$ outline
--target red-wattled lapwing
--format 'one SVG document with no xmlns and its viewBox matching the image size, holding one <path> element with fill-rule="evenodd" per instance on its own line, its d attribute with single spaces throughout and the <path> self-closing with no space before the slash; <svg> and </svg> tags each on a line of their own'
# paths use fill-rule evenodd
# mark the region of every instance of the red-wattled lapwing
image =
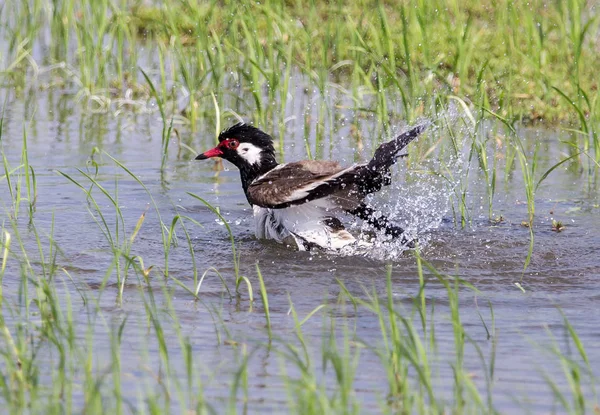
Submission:
<svg viewBox="0 0 600 415">
<path fill-rule="evenodd" d="M 391 183 L 390 167 L 396 163 L 400 152 L 426 128 L 427 124 L 418 125 L 379 147 L 370 161 L 344 168 L 334 161 L 310 160 L 278 164 L 271 136 L 257 128 L 244 123 L 239 123 L 221 132 L 218 138 L 219 143 L 216 147 L 197 156 L 196 160 L 220 157 L 234 164 L 240 171 L 242 186 L 248 201 L 253 208 L 256 227 L 256 236 L 260 239 L 272 239 L 280 243 L 294 245 L 300 250 L 307 250 L 314 246 L 335 250 L 357 242 L 356 238 L 349 233 L 335 214 L 345 212 L 354 215 L 393 238 L 401 238 L 401 244 L 413 245 L 402 235 L 404 231 L 401 227 L 391 224 L 387 217 L 378 214 L 364 203 L 364 197 Z"/>
</svg>

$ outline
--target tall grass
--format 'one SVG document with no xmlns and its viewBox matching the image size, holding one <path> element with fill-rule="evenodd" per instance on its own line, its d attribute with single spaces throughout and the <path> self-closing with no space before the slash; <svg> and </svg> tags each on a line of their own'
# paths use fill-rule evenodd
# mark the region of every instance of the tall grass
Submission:
<svg viewBox="0 0 600 415">
<path fill-rule="evenodd" d="M 121 266 L 120 280 L 114 289 L 110 283 L 91 290 L 56 264 L 53 228 L 45 241 L 37 231 L 34 236 L 40 246 L 50 246 L 39 253 L 42 260 L 33 265 L 33 253 L 24 248 L 20 227 L 2 228 L 0 282 L 12 292 L 0 291 L 0 354 L 4 371 L 0 376 L 0 398 L 9 412 L 48 412 L 125 413 L 135 409 L 164 414 L 181 411 L 242 412 L 254 408 L 251 370 L 264 353 L 280 362 L 280 369 L 266 380 L 283 384 L 289 396 L 280 409 L 296 413 L 361 413 L 374 409 L 363 404 L 364 394 L 377 393 L 378 408 L 386 413 L 494 413 L 495 351 L 497 341 L 493 311 L 490 304 L 491 323 L 479 314 L 488 339 L 475 341 L 471 336 L 472 327 L 462 323 L 461 297 L 478 291 L 462 279 L 442 274 L 415 250 L 417 291 L 410 301 L 399 301 L 392 278 L 392 266 L 387 268 L 383 293 L 365 286 L 363 294 L 348 290 L 342 278 L 338 280 L 340 291 L 336 302 L 325 300 L 305 316 L 299 316 L 292 302 L 288 316 L 280 312 L 278 320 L 289 320 L 292 332 L 273 321 L 267 286 L 275 283 L 272 275 L 263 275 L 260 269 L 246 280 L 249 285 L 257 278 L 263 307 L 249 313 L 263 313 L 267 325 L 252 340 L 229 332 L 228 325 L 216 312 L 215 323 L 228 333 L 224 343 L 217 334 L 215 341 L 231 346 L 230 374 L 218 374 L 232 380 L 228 396 L 224 401 L 211 396 L 211 380 L 199 374 L 211 369 L 210 363 L 203 361 L 200 349 L 206 344 L 193 339 L 194 326 L 183 324 L 176 303 L 186 297 L 201 301 L 203 293 L 189 289 L 182 281 L 173 289 L 167 265 L 162 269 L 167 278 L 151 278 L 152 269 L 134 249 L 135 235 L 144 230 L 139 221 L 132 228 L 115 206 L 111 222 L 99 203 L 99 199 L 119 201 L 98 179 L 79 171 L 77 178 L 62 173 L 88 200 L 96 219 L 106 238 L 113 241 L 111 270 Z M 548 349 L 550 359 L 563 368 L 567 390 L 556 385 L 564 381 L 544 375 L 551 394 L 566 413 L 577 413 L 594 406 L 587 384 L 595 391 L 592 365 L 575 330 L 565 317 L 564 330 L 576 353 L 573 357 L 554 344 Z M 106 311 L 102 298 L 111 293 L 122 299 L 125 280 L 139 288 L 128 293 L 140 306 L 141 315 L 122 315 L 118 320 L 112 311 Z M 357 390 L 358 369 L 367 358 L 372 372 L 381 374 L 386 390 L 382 393 Z M 139 364 L 144 380 L 131 390 L 131 351 L 125 349 L 138 334 L 146 340 L 134 346 L 141 351 Z M 435 328 L 441 324 L 451 326 L 453 356 L 449 362 L 440 354 L 441 344 Z M 370 314 L 379 324 L 376 337 L 365 338 L 354 318 Z M 440 392 L 439 365 L 451 366 L 451 394 Z M 448 305 L 437 305 L 427 292 L 430 285 L 444 286 Z M 190 223 L 182 217 L 169 223 L 158 220 L 170 248 L 175 223 Z M 471 375 L 474 362 L 466 369 L 467 351 L 481 360 L 477 365 L 484 381 L 476 381 Z M 118 161 L 111 159 L 120 172 L 130 173 Z M 324 330 L 315 342 L 315 326 Z M 380 362 L 374 368 L 372 355 Z M 492 353 L 482 352 L 491 344 Z M 215 217 L 225 220 L 215 209 Z M 218 306 L 228 308 L 226 300 Z M 112 229 L 109 222 L 120 224 Z"/>
<path fill-rule="evenodd" d="M 523 177 L 529 235 L 525 272 L 535 249 L 536 190 L 567 161 L 585 165 L 589 180 L 596 178 L 600 159 L 597 38 L 600 21 L 585 1 L 551 2 L 404 1 L 398 4 L 378 1 L 312 3 L 260 2 L 182 2 L 166 5 L 159 2 L 8 0 L 0 6 L 0 84 L 16 95 L 41 88 L 76 90 L 75 101 L 90 113 L 153 112 L 154 102 L 161 119 L 161 172 L 169 169 L 169 144 L 174 132 L 185 149 L 174 124 L 189 125 L 189 131 L 219 131 L 230 120 L 241 117 L 278 134 L 279 151 L 285 152 L 290 114 L 288 99 L 298 85 L 306 86 L 306 110 L 297 124 L 303 126 L 307 158 L 322 158 L 327 137 L 335 136 L 342 121 L 350 123 L 358 151 L 363 144 L 361 125 L 367 117 L 374 137 L 388 137 L 397 124 L 428 116 L 441 127 L 414 144 L 414 153 L 424 159 L 438 158 L 437 174 L 444 177 L 453 196 L 455 218 L 458 225 L 468 227 L 475 214 L 469 198 L 476 178 L 484 184 L 488 218 L 492 220 L 501 172 L 507 184 L 515 172 Z M 123 163 L 106 153 L 95 153 L 105 161 L 71 173 L 59 171 L 61 179 L 79 189 L 108 249 L 109 262 L 97 287 L 89 288 L 61 263 L 53 216 L 48 229 L 39 228 L 37 162 L 31 158 L 27 123 L 22 130 L 20 160 L 7 157 L 3 115 L 0 119 L 1 174 L 3 215 L 0 224 L 0 400 L 9 413 L 197 412 L 251 411 L 253 364 L 261 354 L 280 361 L 280 371 L 271 377 L 285 386 L 288 398 L 280 410 L 301 413 L 368 413 L 356 387 L 357 371 L 366 356 L 376 356 L 385 391 L 378 396 L 378 409 L 387 413 L 495 413 L 495 351 L 498 343 L 492 306 L 490 324 L 479 314 L 488 337 L 486 342 L 473 340 L 461 317 L 461 293 L 477 291 L 459 278 L 442 274 L 416 251 L 418 293 L 406 304 L 396 299 L 391 266 L 386 270 L 384 294 L 367 287 L 361 295 L 350 291 L 340 277 L 338 302 L 322 301 L 301 317 L 290 299 L 289 315 L 274 314 L 273 275 L 263 275 L 258 265 L 245 276 L 232 229 L 218 207 L 211 205 L 204 195 L 187 194 L 205 205 L 226 228 L 231 245 L 231 276 L 213 267 L 199 269 L 193 231 L 203 224 L 179 211 L 167 219 L 145 183 Z M 563 369 L 564 379 L 544 378 L 561 413 L 585 413 L 597 404 L 593 366 L 578 335 L 565 316 L 564 335 L 574 353 L 566 353 L 554 341 L 548 357 Z M 179 319 L 177 296 L 209 311 L 218 347 L 230 347 L 230 373 L 205 375 L 214 362 L 204 362 L 192 329 Z M 566 124 L 573 134 L 572 153 L 540 171 L 540 152 L 525 145 L 518 124 L 540 122 Z M 214 275 L 222 285 L 224 297 L 248 306 L 248 314 L 263 312 L 266 330 L 256 330 L 257 341 L 239 337 L 221 316 L 229 304 L 206 299 L 202 289 L 205 279 Z M 452 328 L 450 394 L 439 391 L 440 340 L 435 333 L 440 321 Z M 122 176 L 143 190 L 149 204 L 127 218 L 119 201 Z M 150 213 L 158 227 L 151 230 L 161 245 L 159 260 L 137 250 L 140 235 L 149 231 Z M 376 338 L 363 338 L 353 316 L 361 312 L 375 318 L 379 325 Z M 189 274 L 183 277 L 172 272 L 172 252 L 182 244 L 189 256 Z M 128 371 L 130 339 L 144 338 L 135 375 Z M 105 296 L 115 296 L 117 310 L 126 314 L 128 296 L 141 306 L 125 318 L 107 310 Z M 212 375 L 232 381 L 224 402 L 213 397 Z M 428 296 L 428 285 L 444 286 L 448 305 L 440 306 Z M 473 379 L 466 368 L 467 350 L 475 352 L 482 380 Z M 255 286 L 263 307 L 253 308 Z M 290 323 L 292 331 L 281 329 L 281 319 Z M 141 382 L 131 391 L 131 376 Z M 28 228 L 21 226 L 26 208 Z M 324 328 L 315 340 L 314 327 Z M 457 107 L 460 117 L 447 109 Z"/>
<path fill-rule="evenodd" d="M 9 40 L 3 75 L 24 87 L 23 70 L 31 69 L 35 74 L 51 72 L 78 86 L 82 97 L 95 103 L 97 110 L 108 110 L 115 96 L 147 81 L 134 69 L 141 65 L 147 73 L 154 69 L 161 73 L 160 99 L 174 98 L 165 83 L 185 86 L 189 98 L 184 114 L 194 127 L 210 108 L 209 91 L 216 94 L 220 106 L 237 95 L 230 87 L 237 84 L 252 97 L 252 107 L 248 111 L 260 126 L 272 125 L 285 109 L 273 102 L 283 102 L 292 69 L 311 80 L 319 94 L 326 97 L 334 84 L 349 92 L 364 87 L 375 99 L 377 116 L 387 126 L 392 105 L 394 114 L 400 110 L 409 121 L 430 111 L 425 102 L 447 102 L 449 96 L 476 97 L 483 83 L 490 109 L 509 120 L 544 121 L 576 120 L 578 116 L 571 106 L 586 107 L 590 118 L 597 119 L 599 111 L 594 68 L 599 63 L 594 47 L 600 22 L 591 10 L 591 5 L 579 0 L 547 4 L 539 0 L 525 4 L 508 2 L 457 2 L 409 0 L 400 4 L 366 1 L 348 4 L 342 2 L 298 7 L 278 2 L 202 3 L 182 2 L 167 7 L 159 3 L 132 4 L 128 2 L 60 2 L 54 5 L 45 0 L 35 0 L 27 4 L 9 0 L 0 14 L 6 28 L 5 37 Z M 137 44 L 148 40 L 151 60 L 141 55 Z M 51 44 L 50 56 L 39 55 L 38 45 Z M 319 111 L 320 121 L 331 120 L 331 111 Z M 571 102 L 563 101 L 556 89 L 573 98 Z M 45 38 L 45 26 L 50 28 L 51 41 Z M 44 64 L 50 59 L 53 63 L 64 62 L 60 67 Z"/>
</svg>

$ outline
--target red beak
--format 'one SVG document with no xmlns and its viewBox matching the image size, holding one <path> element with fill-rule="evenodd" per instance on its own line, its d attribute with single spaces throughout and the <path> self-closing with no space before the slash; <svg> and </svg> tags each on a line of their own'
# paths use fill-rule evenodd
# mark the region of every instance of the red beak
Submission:
<svg viewBox="0 0 600 415">
<path fill-rule="evenodd" d="M 223 151 L 217 147 L 213 148 L 214 149 L 209 150 L 204 153 L 198 155 L 195 159 L 196 160 L 204 160 L 209 158 L 221 156 L 223 155 Z"/>
</svg>

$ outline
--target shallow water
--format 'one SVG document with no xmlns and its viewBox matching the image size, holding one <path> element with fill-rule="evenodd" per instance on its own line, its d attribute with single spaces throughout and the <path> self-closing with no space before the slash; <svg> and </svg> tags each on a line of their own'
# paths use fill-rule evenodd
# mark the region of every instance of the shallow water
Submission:
<svg viewBox="0 0 600 415">
<path fill-rule="evenodd" d="M 173 139 L 166 168 L 161 173 L 161 123 L 156 113 L 137 115 L 88 114 L 65 93 L 34 92 L 33 99 L 8 95 L 1 146 L 11 166 L 20 165 L 23 130 L 27 130 L 28 158 L 36 173 L 38 193 L 34 218 L 37 228 L 48 234 L 54 222 L 54 240 L 61 251 L 56 261 L 70 273 L 78 286 L 94 295 L 113 259 L 109 245 L 89 210 L 84 192 L 58 172 L 90 185 L 77 169 L 95 173 L 92 158 L 100 165 L 96 178 L 113 196 L 118 188 L 118 201 L 129 236 L 142 213 L 147 213 L 131 252 L 142 257 L 146 266 L 163 267 L 164 257 L 158 218 L 147 192 L 104 154 L 92 154 L 95 146 L 119 160 L 146 185 L 165 224 L 179 212 L 203 224 L 201 228 L 188 223 L 197 268 L 201 273 L 212 266 L 221 272 L 231 288 L 234 284 L 231 244 L 225 227 L 208 208 L 186 193 L 193 192 L 217 207 L 230 224 L 240 258 L 240 270 L 258 290 L 255 267 L 258 260 L 268 293 L 273 330 L 282 341 L 293 341 L 294 320 L 289 313 L 291 301 L 301 319 L 323 303 L 332 304 L 331 315 L 356 327 L 357 338 L 381 342 L 378 317 L 366 310 L 335 306 L 340 290 L 338 279 L 357 297 L 366 298 L 365 289 L 385 295 L 386 263 L 393 265 L 392 282 L 398 306 L 408 313 L 419 287 L 415 257 L 409 252 L 396 252 L 394 245 L 365 257 L 296 252 L 254 239 L 251 212 L 241 190 L 237 169 L 225 163 L 223 172 L 214 162 L 195 162 L 190 151 L 177 156 L 178 146 Z M 493 389 L 494 406 L 503 413 L 526 409 L 547 413 L 555 408 L 551 391 L 541 374 L 546 373 L 562 388 L 568 388 L 557 358 L 549 352 L 550 329 L 565 354 L 577 355 L 565 347 L 562 310 L 578 332 L 593 366 L 600 358 L 600 312 L 596 304 L 600 299 L 600 228 L 597 184 L 568 164 L 552 172 L 536 193 L 535 246 L 529 267 L 523 272 L 529 241 L 529 230 L 520 223 L 528 218 L 524 188 L 518 165 L 506 180 L 500 171 L 494 202 L 494 215 L 505 219 L 496 225 L 488 221 L 484 179 L 475 162 L 470 165 L 468 202 L 473 214 L 464 230 L 455 224 L 450 189 L 428 172 L 440 163 L 409 158 L 409 169 L 404 161 L 394 177 L 396 184 L 374 201 L 384 210 L 391 211 L 398 222 L 419 233 L 424 258 L 443 273 L 459 277 L 478 288 L 479 293 L 461 288 L 461 319 L 468 333 L 489 360 L 493 340 L 488 339 L 479 312 L 491 328 L 490 301 L 495 318 L 496 364 Z M 262 306 L 229 300 L 219 279 L 210 273 L 201 287 L 201 303 L 171 282 L 174 310 L 196 356 L 200 355 L 206 375 L 204 394 L 216 408 L 225 408 L 240 351 L 222 338 L 251 346 L 266 341 Z M 152 389 L 152 382 L 145 378 L 158 368 L 159 352 L 155 344 L 146 344 L 147 329 L 138 281 L 131 280 L 125 289 L 123 305 L 117 305 L 114 275 L 100 302 L 105 321 L 95 326 L 94 348 L 110 357 L 110 342 L 105 335 L 127 315 L 127 334 L 122 353 L 123 387 Z M 249 361 L 249 409 L 258 411 L 273 410 L 284 411 L 289 401 L 281 374 L 281 358 L 267 348 L 259 348 Z M 436 305 L 436 333 L 442 359 L 437 366 L 439 392 L 452 396 L 452 370 L 444 360 L 452 361 L 453 330 L 449 319 L 446 289 L 429 272 L 425 298 Z M 355 392 L 367 411 L 376 411 L 385 399 L 387 380 L 377 356 L 364 350 L 354 379 Z M 375 143 L 365 139 L 363 150 L 356 152 L 347 121 L 337 134 L 321 143 L 322 156 L 348 163 L 368 157 Z M 541 142 L 539 174 L 568 154 L 558 131 L 520 130 L 527 148 Z M 292 105 L 285 137 L 285 161 L 306 157 L 301 118 L 306 105 Z M 169 273 L 187 282 L 192 274 L 192 260 L 183 231 L 178 232 L 179 244 L 171 250 Z M 317 360 L 326 321 L 319 312 L 302 327 Z M 467 346 L 465 364 L 480 387 L 484 387 L 484 376 L 476 349 Z M 22 205 L 18 224 L 27 252 L 37 253 L 34 237 L 28 228 L 26 207 Z M 15 263 L 4 278 L 4 298 L 15 303 L 19 287 Z M 189 144 L 198 151 L 207 149 L 213 141 L 212 129 L 204 127 Z M 71 294 L 84 339 L 88 309 L 79 303 L 71 283 L 65 285 Z M 112 227 L 116 219 L 113 205 L 96 189 L 94 195 Z M 458 180 L 467 175 L 464 165 L 467 150 L 449 167 Z M 5 181 L 1 181 L 4 222 L 13 210 Z M 567 226 L 560 234 L 550 230 L 553 217 Z M 375 128 L 367 118 L 361 124 L 365 137 Z M 184 366 L 183 356 L 170 355 L 174 366 Z M 151 272 L 151 283 L 160 286 L 160 271 Z M 166 336 L 176 336 L 165 315 Z M 315 148 L 315 136 L 309 134 L 310 147 Z M 302 104 L 313 98 L 299 94 Z M 190 136 L 185 126 L 180 126 L 182 135 Z"/>
</svg>

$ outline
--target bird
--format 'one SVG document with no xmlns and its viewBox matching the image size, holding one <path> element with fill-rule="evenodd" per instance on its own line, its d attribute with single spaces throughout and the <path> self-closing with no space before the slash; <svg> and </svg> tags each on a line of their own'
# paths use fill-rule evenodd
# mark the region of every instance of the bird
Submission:
<svg viewBox="0 0 600 415">
<path fill-rule="evenodd" d="M 220 132 L 216 147 L 198 155 L 194 160 L 205 160 L 217 156 L 230 162 L 239 169 L 242 187 L 248 202 L 253 208 L 256 238 L 271 240 L 306 252 L 315 248 L 326 250 L 338 251 L 361 242 L 347 230 L 337 215 L 345 213 L 355 216 L 394 239 L 400 238 L 402 244 L 414 248 L 414 241 L 406 239 L 403 228 L 396 225 L 365 202 L 365 196 L 381 190 L 383 186 L 391 184 L 391 168 L 401 156 L 400 152 L 427 128 L 428 123 L 419 124 L 378 147 L 370 161 L 343 167 L 336 161 L 320 160 L 305 160 L 279 164 L 276 158 L 272 137 L 253 125 L 240 122 Z"/>
</svg>

